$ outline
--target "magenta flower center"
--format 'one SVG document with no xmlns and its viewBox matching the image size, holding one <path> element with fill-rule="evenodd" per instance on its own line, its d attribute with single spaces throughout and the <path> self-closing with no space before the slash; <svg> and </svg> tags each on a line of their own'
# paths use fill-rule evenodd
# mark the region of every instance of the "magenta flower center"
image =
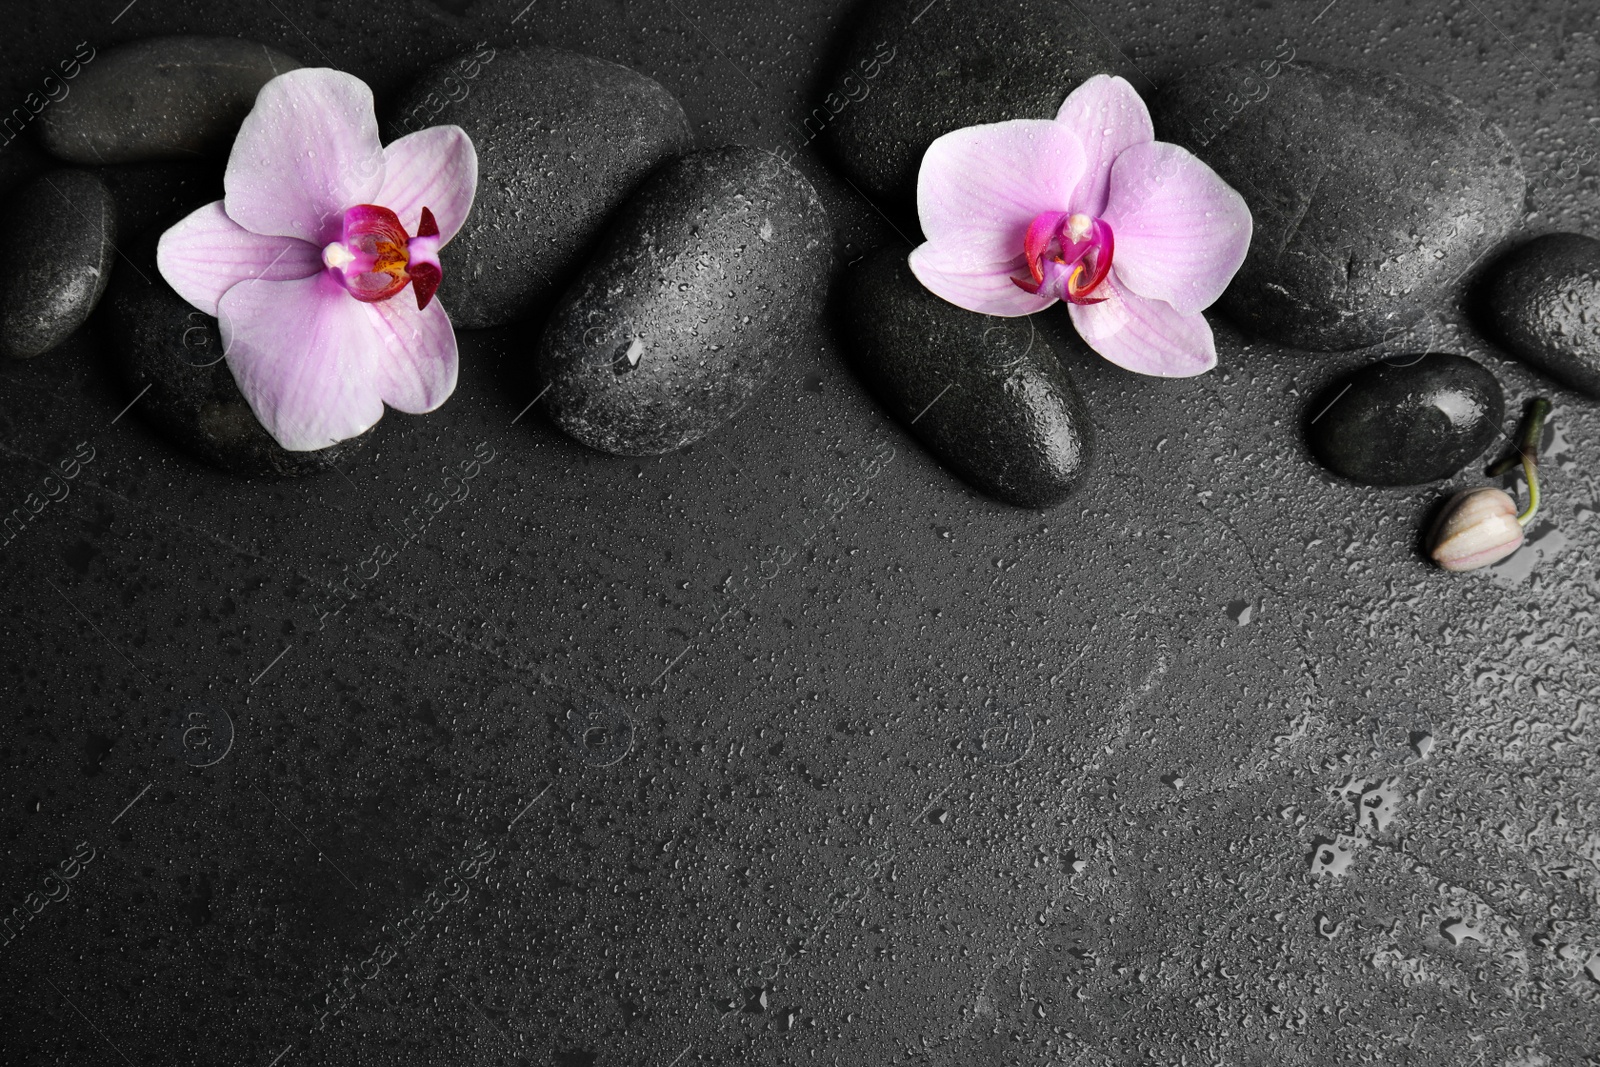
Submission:
<svg viewBox="0 0 1600 1067">
<path fill-rule="evenodd" d="M 340 239 L 325 246 L 321 255 L 328 272 L 356 299 L 367 303 L 387 300 L 412 283 L 419 310 L 426 307 L 436 292 L 443 277 L 438 257 L 440 240 L 438 226 L 430 209 L 423 207 L 417 236 L 409 236 L 395 213 L 388 208 L 367 204 L 350 208 L 344 215 Z"/>
<path fill-rule="evenodd" d="M 1031 221 L 1024 240 L 1024 253 L 1030 277 L 1010 279 L 1021 289 L 1035 295 L 1082 305 L 1098 303 L 1107 297 L 1093 295 L 1106 277 L 1112 264 L 1114 244 L 1111 228 L 1103 220 L 1079 213 L 1042 212 Z"/>
</svg>

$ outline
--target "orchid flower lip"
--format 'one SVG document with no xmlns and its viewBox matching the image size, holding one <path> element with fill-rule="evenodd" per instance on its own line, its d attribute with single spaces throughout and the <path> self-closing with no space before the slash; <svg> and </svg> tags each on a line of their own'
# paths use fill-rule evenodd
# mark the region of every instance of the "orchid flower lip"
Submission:
<svg viewBox="0 0 1600 1067">
<path fill-rule="evenodd" d="M 1114 254 L 1114 240 L 1111 228 L 1105 221 L 1080 212 L 1044 211 L 1034 217 L 1024 237 L 1023 252 L 1030 278 L 1011 278 L 1012 282 L 1024 291 L 1048 300 L 1064 300 L 1072 304 L 1089 305 L 1102 302 L 1108 297 L 1092 295 L 1109 274 Z"/>
<path fill-rule="evenodd" d="M 372 303 L 388 300 L 399 293 L 409 282 L 413 287 L 419 310 L 424 309 L 436 293 L 443 276 L 438 254 L 442 238 L 431 210 L 423 206 L 417 236 L 408 236 L 398 216 L 390 208 L 364 203 L 345 211 L 340 238 L 327 244 L 321 251 L 322 262 L 329 272 L 356 300 Z"/>
</svg>

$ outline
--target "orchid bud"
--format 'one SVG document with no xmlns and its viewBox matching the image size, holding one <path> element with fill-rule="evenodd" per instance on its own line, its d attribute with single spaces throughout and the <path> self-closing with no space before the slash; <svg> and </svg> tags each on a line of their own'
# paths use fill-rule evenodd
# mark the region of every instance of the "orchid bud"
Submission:
<svg viewBox="0 0 1600 1067">
<path fill-rule="evenodd" d="M 1539 513 L 1542 495 L 1539 474 L 1539 443 L 1552 405 L 1542 396 L 1529 403 L 1517 449 L 1487 471 L 1492 476 L 1503 475 L 1520 462 L 1528 488 L 1528 505 L 1519 512 L 1514 498 L 1499 488 L 1484 486 L 1462 491 L 1448 501 L 1428 538 L 1432 560 L 1444 569 L 1455 572 L 1470 571 L 1498 562 L 1515 552 L 1525 542 L 1525 529 Z"/>
<path fill-rule="evenodd" d="M 1430 540 L 1430 555 L 1434 562 L 1448 571 L 1469 571 L 1497 562 L 1515 552 L 1524 542 L 1524 529 L 1518 518 L 1518 506 L 1511 496 L 1499 488 L 1485 486 L 1460 492 L 1448 502 L 1434 527 Z"/>
</svg>

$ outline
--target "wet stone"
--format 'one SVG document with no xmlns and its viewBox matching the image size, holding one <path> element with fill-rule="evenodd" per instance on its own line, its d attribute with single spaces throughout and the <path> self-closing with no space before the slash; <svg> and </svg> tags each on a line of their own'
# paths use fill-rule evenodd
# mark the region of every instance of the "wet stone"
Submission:
<svg viewBox="0 0 1600 1067">
<path fill-rule="evenodd" d="M 825 136 L 849 177 L 867 193 L 908 207 L 913 203 L 917 169 L 928 145 L 944 134 L 963 127 L 1020 118 L 1052 119 L 1069 93 L 1095 73 L 1117 73 L 1124 64 L 1099 29 L 1085 19 L 1074 5 L 1049 0 L 947 0 L 932 8 L 927 0 L 870 0 L 854 24 L 848 27 L 840 62 L 818 107 L 803 122 L 809 138 Z"/>
<path fill-rule="evenodd" d="M 1487 324 L 1512 355 L 1559 382 L 1592 398 L 1600 399 L 1600 240 L 1572 232 L 1544 235 L 1513 250 L 1489 269 L 1483 287 Z"/>
<path fill-rule="evenodd" d="M 44 146 L 58 158 L 77 163 L 102 164 L 195 158 L 204 155 L 226 156 L 261 87 L 272 78 L 302 66 L 296 59 L 259 43 L 229 37 L 173 36 L 134 41 L 87 57 L 75 77 L 64 82 L 65 96 L 42 111 L 37 121 Z"/>
<path fill-rule="evenodd" d="M 1383 486 L 1419 485 L 1455 475 L 1501 436 L 1504 403 L 1502 391 L 1494 375 L 1480 364 L 1457 354 L 1432 353 L 1419 356 L 1402 356 L 1362 368 L 1334 384 L 1310 405 L 1309 443 L 1317 458 L 1333 472 L 1363 484 Z"/>
<path fill-rule="evenodd" d="M 1160 94 L 1154 108 L 1157 137 L 1183 144 L 1207 162 L 1245 198 L 1255 218 L 1250 254 L 1218 306 L 1248 331 L 1286 344 L 1322 350 L 1348 349 L 1395 339 L 1426 313 L 1453 300 L 1475 262 L 1520 225 L 1526 180 L 1517 151 L 1497 125 L 1440 89 L 1366 69 L 1329 68 L 1270 60 L 1203 67 Z"/>
<path fill-rule="evenodd" d="M 658 170 L 620 212 L 569 290 L 561 297 L 538 345 L 538 367 L 547 387 L 544 408 L 567 434 L 593 448 L 621 455 L 663 454 L 686 446 L 730 420 L 771 377 L 793 343 L 819 318 L 832 257 L 830 224 L 814 189 L 798 171 L 768 152 L 743 146 L 697 151 Z"/>
<path fill-rule="evenodd" d="M 1017 506 L 1045 508 L 1062 502 L 1081 482 L 1094 452 L 1094 434 L 1078 393 L 1044 328 L 1029 318 L 997 318 L 966 311 L 933 295 L 911 274 L 904 249 L 888 247 L 851 270 L 841 287 L 840 326 L 853 366 L 893 415 L 953 472 L 992 497 Z"/>
<path fill-rule="evenodd" d="M 111 190 L 97 174 L 80 170 L 57 170 L 45 173 L 8 198 L 0 231 L 5 233 L 9 259 L 0 277 L 0 357 L 29 358 L 51 350 L 82 326 L 100 300 L 112 272 L 117 226 Z"/>
<path fill-rule="evenodd" d="M 552 49 L 497 50 L 488 46 L 424 72 L 401 97 L 382 130 L 387 140 L 435 125 L 458 124 L 473 139 L 479 161 L 477 200 L 465 225 L 442 253 L 444 276 L 449 279 L 452 321 L 463 329 L 507 324 L 554 298 L 572 276 L 613 212 L 654 168 L 690 147 L 693 136 L 680 104 L 665 88 L 643 74 L 593 57 Z"/>
<path fill-rule="evenodd" d="M 300 475 L 324 470 L 362 448 L 372 431 L 321 451 L 299 452 L 283 449 L 259 423 L 225 363 L 217 320 L 195 309 L 167 286 L 155 266 L 155 247 L 160 227 L 128 250 L 130 259 L 107 293 L 108 342 L 124 374 L 134 414 L 158 429 L 167 438 L 211 465 L 238 475 L 276 477 Z"/>
</svg>

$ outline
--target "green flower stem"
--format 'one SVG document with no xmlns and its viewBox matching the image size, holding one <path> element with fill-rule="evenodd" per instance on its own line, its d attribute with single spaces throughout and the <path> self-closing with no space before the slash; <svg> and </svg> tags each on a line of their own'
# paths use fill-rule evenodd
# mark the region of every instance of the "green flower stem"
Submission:
<svg viewBox="0 0 1600 1067">
<path fill-rule="evenodd" d="M 1540 397 L 1530 402 L 1523 424 L 1521 438 L 1516 451 L 1491 467 L 1488 472 L 1490 476 L 1498 476 L 1508 472 L 1520 459 L 1528 488 L 1528 505 L 1517 518 L 1520 525 L 1526 527 L 1537 515 L 1542 498 L 1538 474 L 1538 451 L 1546 420 L 1551 410 L 1551 404 L 1546 398 Z"/>
</svg>

